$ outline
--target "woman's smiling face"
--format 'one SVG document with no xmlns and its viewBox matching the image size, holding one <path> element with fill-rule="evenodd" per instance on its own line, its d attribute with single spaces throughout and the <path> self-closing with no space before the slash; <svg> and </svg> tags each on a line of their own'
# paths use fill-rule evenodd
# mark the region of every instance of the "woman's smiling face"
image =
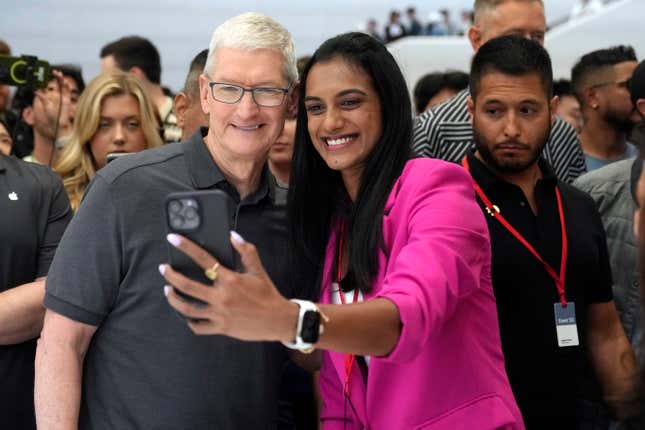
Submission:
<svg viewBox="0 0 645 430">
<path fill-rule="evenodd" d="M 382 134 L 382 117 L 380 100 L 371 80 L 365 71 L 359 66 L 347 62 L 341 57 L 335 57 L 328 61 L 317 63 L 310 70 L 306 81 L 304 105 L 307 113 L 308 131 L 317 151 L 330 168 L 341 172 L 346 184 L 348 179 L 359 182 L 365 161 L 379 140 Z"/>
</svg>

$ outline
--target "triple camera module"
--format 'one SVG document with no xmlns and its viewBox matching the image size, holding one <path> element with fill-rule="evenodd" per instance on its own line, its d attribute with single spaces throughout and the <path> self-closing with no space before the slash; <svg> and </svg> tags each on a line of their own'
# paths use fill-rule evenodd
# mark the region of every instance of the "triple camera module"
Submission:
<svg viewBox="0 0 645 430">
<path fill-rule="evenodd" d="M 181 199 L 171 200 L 168 203 L 168 210 L 169 224 L 172 229 L 176 231 L 189 231 L 197 229 L 200 224 L 199 204 L 194 198 L 182 198 Z"/>
</svg>

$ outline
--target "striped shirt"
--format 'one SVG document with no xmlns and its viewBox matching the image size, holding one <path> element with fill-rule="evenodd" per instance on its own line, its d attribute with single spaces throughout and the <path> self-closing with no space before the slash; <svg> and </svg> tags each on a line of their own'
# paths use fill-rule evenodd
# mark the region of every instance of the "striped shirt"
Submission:
<svg viewBox="0 0 645 430">
<path fill-rule="evenodd" d="M 461 161 L 470 148 L 474 148 L 473 131 L 466 101 L 469 95 L 469 89 L 460 92 L 455 96 L 425 112 L 416 119 L 412 146 L 414 153 L 418 156 L 436 158 L 457 163 Z M 564 182 L 571 183 L 579 176 L 586 172 L 585 159 L 575 131 L 570 125 L 556 116 L 549 139 L 543 151 L 543 156 L 553 168 L 557 177 Z"/>
</svg>

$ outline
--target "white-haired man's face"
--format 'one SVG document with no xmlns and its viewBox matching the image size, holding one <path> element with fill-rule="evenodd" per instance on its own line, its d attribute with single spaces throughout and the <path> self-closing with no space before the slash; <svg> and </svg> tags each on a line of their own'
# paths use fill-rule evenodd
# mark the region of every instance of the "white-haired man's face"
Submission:
<svg viewBox="0 0 645 430">
<path fill-rule="evenodd" d="M 266 49 L 245 50 L 238 48 L 227 48 L 221 47 L 215 53 L 214 70 L 209 70 L 200 77 L 200 96 L 203 111 L 208 115 L 210 143 L 228 159 L 257 159 L 266 155 L 282 131 L 288 111 L 294 107 L 296 102 L 294 92 L 284 74 L 285 66 L 284 56 L 276 50 Z M 221 100 L 229 93 L 236 91 L 236 87 L 262 89 L 254 94 L 246 90 L 238 102 L 227 102 Z M 268 97 L 269 103 L 272 90 L 283 90 L 282 102 L 275 106 L 264 106 Z M 218 86 L 213 91 L 213 83 Z"/>
</svg>

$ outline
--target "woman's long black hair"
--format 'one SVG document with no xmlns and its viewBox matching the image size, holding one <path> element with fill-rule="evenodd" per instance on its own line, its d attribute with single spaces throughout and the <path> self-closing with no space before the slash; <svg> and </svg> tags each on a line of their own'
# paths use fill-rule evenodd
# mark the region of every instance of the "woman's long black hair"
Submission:
<svg viewBox="0 0 645 430">
<path fill-rule="evenodd" d="M 300 92 L 296 134 L 288 200 L 288 209 L 295 278 L 301 295 L 315 298 L 319 294 L 323 263 L 332 220 L 337 216 L 345 223 L 345 234 L 350 238 L 349 259 L 349 268 L 358 288 L 365 292 L 370 291 L 372 282 L 378 271 L 378 251 L 383 246 L 382 219 L 386 200 L 411 153 L 412 125 L 411 103 L 405 80 L 395 60 L 383 44 L 372 37 L 362 33 L 353 32 L 339 35 L 326 41 L 320 46 L 306 65 L 300 78 Z M 307 78 L 310 71 L 317 63 L 327 62 L 336 59 L 342 59 L 355 68 L 358 73 L 364 73 L 370 78 L 379 98 L 382 118 L 382 136 L 366 159 L 357 197 L 354 203 L 350 200 L 339 172 L 329 168 L 313 146 L 308 130 L 307 113 L 304 104 L 304 98 L 307 92 Z"/>
</svg>

